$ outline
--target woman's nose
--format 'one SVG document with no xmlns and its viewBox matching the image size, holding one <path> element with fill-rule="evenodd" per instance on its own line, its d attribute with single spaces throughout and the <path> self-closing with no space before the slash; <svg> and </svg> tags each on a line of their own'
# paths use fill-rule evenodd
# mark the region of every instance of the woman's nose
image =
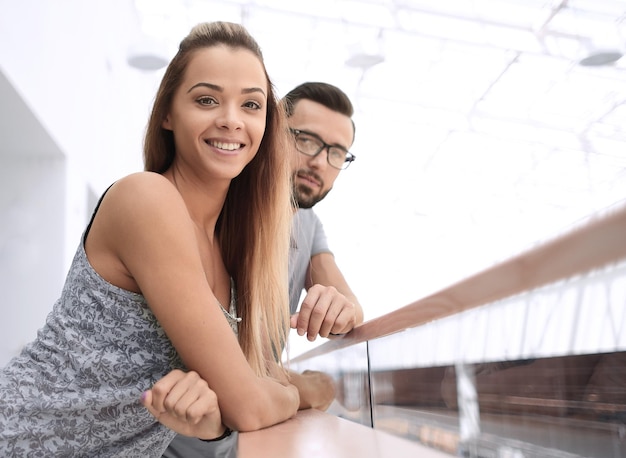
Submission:
<svg viewBox="0 0 626 458">
<path fill-rule="evenodd" d="M 233 107 L 228 107 L 224 107 L 220 112 L 219 116 L 216 121 L 219 127 L 234 130 L 239 129 L 243 127 L 243 121 L 238 109 Z"/>
</svg>

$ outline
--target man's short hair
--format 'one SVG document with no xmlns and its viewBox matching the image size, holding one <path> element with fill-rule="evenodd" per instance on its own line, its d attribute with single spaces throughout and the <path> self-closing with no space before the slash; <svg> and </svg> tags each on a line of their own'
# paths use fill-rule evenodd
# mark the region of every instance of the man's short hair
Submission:
<svg viewBox="0 0 626 458">
<path fill-rule="evenodd" d="M 307 99 L 320 104 L 332 110 L 351 118 L 354 113 L 354 108 L 349 98 L 342 90 L 335 86 L 327 83 L 319 82 L 306 82 L 299 85 L 290 91 L 284 96 L 285 108 L 288 118 L 293 115 L 295 105 L 300 100 Z M 351 119 L 354 132 L 355 130 L 354 121 Z"/>
</svg>

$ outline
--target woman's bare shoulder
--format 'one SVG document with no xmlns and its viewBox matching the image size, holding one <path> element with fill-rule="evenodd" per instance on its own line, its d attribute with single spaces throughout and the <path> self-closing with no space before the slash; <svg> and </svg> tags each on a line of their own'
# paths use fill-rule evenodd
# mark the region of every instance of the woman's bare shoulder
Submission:
<svg viewBox="0 0 626 458">
<path fill-rule="evenodd" d="M 124 177 L 115 182 L 107 193 L 106 197 L 118 205 L 134 207 L 139 206 L 145 208 L 149 208 L 154 205 L 161 207 L 171 204 L 176 203 L 182 204 L 182 198 L 176 188 L 167 178 L 160 174 L 152 172 L 138 172 Z"/>
<path fill-rule="evenodd" d="M 131 227 L 142 231 L 150 230 L 157 222 L 159 226 L 168 220 L 174 220 L 183 221 L 189 217 L 184 200 L 174 185 L 165 177 L 159 174 L 151 172 L 139 172 L 124 177 L 115 182 L 107 192 L 102 202 L 100 213 L 102 222 L 110 229 L 114 228 L 131 230 Z"/>
<path fill-rule="evenodd" d="M 146 196 L 164 192 L 173 192 L 177 190 L 167 178 L 160 174 L 153 172 L 138 172 L 126 176 L 116 181 L 111 188 L 111 190 L 115 190 L 116 193 L 128 194 L 132 195 L 136 193 L 139 193 Z"/>
</svg>

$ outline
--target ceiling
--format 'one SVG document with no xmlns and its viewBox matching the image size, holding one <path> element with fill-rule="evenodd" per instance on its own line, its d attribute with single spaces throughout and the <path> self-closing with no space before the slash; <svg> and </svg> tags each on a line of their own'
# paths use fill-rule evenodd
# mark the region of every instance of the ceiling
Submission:
<svg viewBox="0 0 626 458">
<path fill-rule="evenodd" d="M 410 206 L 420 215 L 448 206 L 432 196 L 433 182 L 440 180 L 439 174 L 457 177 L 462 187 L 516 185 L 520 189 L 545 187 L 543 197 L 558 207 L 564 189 L 550 177 L 566 174 L 565 189 L 596 196 L 598 184 L 604 190 L 618 181 L 626 182 L 626 57 L 603 65 L 581 65 L 582 59 L 599 60 L 626 52 L 626 0 L 319 0 L 315 2 L 294 2 L 289 0 L 225 1 L 189 0 L 135 0 L 138 25 L 145 35 L 163 41 L 172 56 L 179 41 L 196 21 L 219 19 L 244 23 L 259 41 L 265 53 L 268 68 L 281 94 L 306 79 L 332 82 L 343 88 L 355 101 L 357 126 L 365 126 L 365 138 L 358 128 L 355 169 L 379 150 L 397 158 L 388 172 L 397 176 L 399 164 L 412 174 L 398 194 L 412 193 Z M 495 171 L 501 176 L 496 182 L 467 182 L 468 175 L 481 176 Z M 611 196 L 591 207 L 603 206 L 613 201 Z M 622 185 L 616 193 L 623 196 L 626 190 Z M 379 162 L 374 170 L 381 171 Z"/>
<path fill-rule="evenodd" d="M 319 0 L 311 3 L 287 0 L 227 1 L 186 0 L 170 1 L 135 0 L 140 28 L 147 34 L 164 40 L 173 54 L 179 40 L 196 21 L 219 19 L 244 23 L 262 45 L 270 74 L 282 94 L 305 79 L 334 82 L 349 93 L 356 105 L 357 139 L 353 149 L 358 159 L 341 178 L 337 200 L 319 208 L 331 221 L 357 221 L 361 223 L 334 236 L 346 250 L 346 257 L 359 256 L 365 246 L 383 260 L 387 250 L 430 259 L 449 258 L 438 267 L 445 283 L 557 233 L 590 215 L 626 199 L 626 57 L 599 65 L 583 65 L 585 59 L 596 61 L 626 52 L 626 0 Z M 389 244 L 374 248 L 367 237 L 359 235 L 364 226 L 383 240 L 393 233 Z M 425 263 L 412 271 L 433 276 L 433 264 Z M 410 261 L 391 258 L 392 264 L 406 264 Z"/>
<path fill-rule="evenodd" d="M 41 116 L 64 149 L 87 150 L 103 149 L 109 162 L 90 169 L 116 168 L 113 155 L 139 150 L 122 144 L 121 133 L 132 130 L 138 135 L 148 116 L 145 109 L 132 113 L 129 106 L 148 105 L 164 69 L 140 70 L 127 65 L 128 58 L 146 54 L 169 61 L 182 37 L 199 21 L 223 20 L 243 23 L 262 46 L 269 73 L 280 95 L 305 80 L 329 81 L 345 90 L 355 103 L 356 140 L 352 149 L 358 160 L 341 174 L 330 197 L 316 208 L 323 219 L 335 254 L 357 294 L 366 298 L 370 311 L 376 304 L 400 306 L 571 227 L 588 216 L 626 202 L 626 57 L 603 65 L 580 65 L 583 59 L 626 53 L 626 0 L 238 0 L 115 0 L 90 3 L 74 2 L 81 15 L 115 18 L 118 32 L 88 23 L 101 36 L 102 49 L 96 49 L 81 30 L 91 48 L 80 56 L 102 70 L 72 84 L 90 96 L 72 98 L 100 121 L 118 123 L 107 131 L 119 132 L 112 149 L 91 141 L 85 149 L 75 141 L 85 116 L 62 124 L 56 110 L 60 103 L 48 103 L 54 116 Z M 57 95 L 39 88 L 34 78 L 30 89 L 22 82 L 23 93 L 40 105 Z M 126 103 L 126 112 L 105 118 L 100 112 L 109 100 Z M 72 18 L 73 11 L 56 5 L 46 14 L 61 13 L 67 24 L 84 24 L 83 17 Z M 16 52 L 12 69 L 21 66 L 23 79 L 33 74 Z M 49 55 L 81 45 L 68 37 L 67 46 L 51 45 Z M 107 86 L 120 100 L 92 89 Z M 55 39 L 64 30 L 49 25 Z M 73 54 L 71 60 L 54 57 L 64 65 L 77 60 Z M 56 74 L 71 73 L 57 63 Z"/>
<path fill-rule="evenodd" d="M 271 74 L 283 91 L 300 82 L 305 74 L 335 81 L 354 97 L 362 113 L 409 113 L 415 123 L 428 122 L 445 128 L 532 142 L 579 148 L 591 153 L 619 154 L 626 140 L 626 58 L 609 65 L 589 67 L 578 64 L 583 59 L 604 52 L 626 52 L 626 0 L 344 0 L 318 0 L 314 2 L 294 2 L 289 0 L 225 1 L 189 0 L 135 0 L 138 24 L 146 35 L 163 41 L 171 52 L 192 25 L 202 20 L 222 19 L 240 22 L 247 26 L 263 47 Z"/>
</svg>

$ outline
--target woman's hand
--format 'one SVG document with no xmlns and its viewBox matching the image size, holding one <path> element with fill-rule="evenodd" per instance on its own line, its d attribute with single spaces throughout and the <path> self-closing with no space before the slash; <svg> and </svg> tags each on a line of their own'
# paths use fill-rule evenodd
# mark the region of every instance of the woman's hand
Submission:
<svg viewBox="0 0 626 458">
<path fill-rule="evenodd" d="M 142 394 L 141 402 L 160 423 L 178 433 L 187 436 L 203 439 L 212 439 L 220 436 L 226 431 L 221 419 L 221 415 L 216 394 L 209 387 L 207 383 L 195 371 L 185 372 L 178 370 L 174 370 L 154 384 L 152 388 Z"/>
</svg>

